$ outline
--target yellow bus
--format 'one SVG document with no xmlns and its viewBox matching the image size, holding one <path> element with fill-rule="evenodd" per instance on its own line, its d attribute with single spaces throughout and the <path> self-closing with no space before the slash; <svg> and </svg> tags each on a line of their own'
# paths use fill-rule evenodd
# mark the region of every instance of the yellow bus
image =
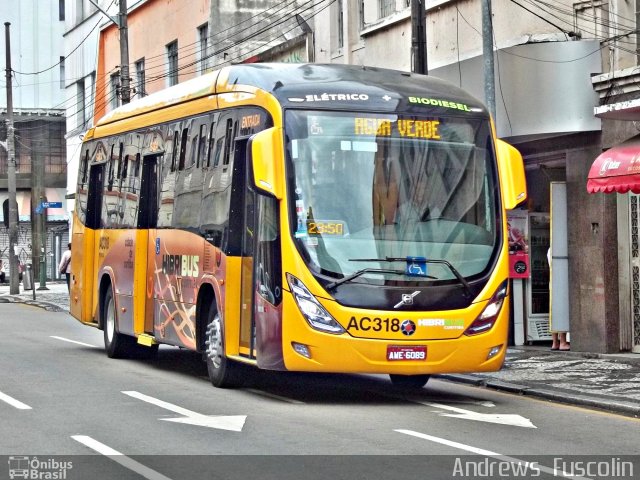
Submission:
<svg viewBox="0 0 640 480">
<path fill-rule="evenodd" d="M 434 373 L 492 371 L 501 368 L 505 356 L 509 318 L 508 295 L 508 249 L 505 211 L 527 198 L 522 159 L 516 149 L 497 139 L 488 111 L 477 99 L 442 80 L 404 72 L 357 66 L 308 64 L 247 64 L 227 67 L 138 100 L 108 113 L 83 138 L 72 235 L 71 314 L 81 322 L 103 330 L 106 352 L 111 358 L 154 353 L 161 343 L 201 352 L 214 386 L 225 387 L 243 383 L 248 366 L 270 370 L 384 373 L 397 385 L 421 388 Z"/>
</svg>

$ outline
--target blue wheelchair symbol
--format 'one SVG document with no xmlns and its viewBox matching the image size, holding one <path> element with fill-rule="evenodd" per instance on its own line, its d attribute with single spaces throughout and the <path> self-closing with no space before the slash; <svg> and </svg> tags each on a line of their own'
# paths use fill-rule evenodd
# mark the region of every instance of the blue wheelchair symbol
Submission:
<svg viewBox="0 0 640 480">
<path fill-rule="evenodd" d="M 427 262 L 426 258 L 422 257 L 407 257 L 406 261 L 407 261 L 405 272 L 406 275 L 411 276 L 427 276 Z"/>
</svg>

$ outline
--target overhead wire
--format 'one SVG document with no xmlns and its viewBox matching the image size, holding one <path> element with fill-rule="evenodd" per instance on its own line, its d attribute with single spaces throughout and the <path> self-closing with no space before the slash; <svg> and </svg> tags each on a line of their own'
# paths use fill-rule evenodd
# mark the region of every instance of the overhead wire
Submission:
<svg viewBox="0 0 640 480">
<path fill-rule="evenodd" d="M 208 36 L 207 39 L 212 40 L 218 37 L 224 38 L 223 34 L 231 30 L 240 30 L 239 27 L 249 21 L 258 17 L 262 17 L 256 22 L 243 30 L 247 30 L 256 25 L 267 20 L 281 10 L 293 4 L 297 4 L 299 0 L 283 0 L 283 1 L 243 20 L 226 28 Z M 196 45 L 200 46 L 200 40 L 197 41 L 178 48 L 178 52 Z M 145 60 L 152 60 L 158 58 L 165 58 L 165 54 L 160 54 L 150 57 L 146 57 Z M 286 4 L 280 10 L 276 10 L 268 15 L 264 16 L 264 13 L 275 8 L 279 7 L 284 4 Z M 308 0 L 307 3 L 312 0 Z"/>
<path fill-rule="evenodd" d="M 225 64 L 244 58 L 250 54 L 259 50 L 281 38 L 288 33 L 299 27 L 297 23 L 294 26 L 284 32 L 280 32 L 271 38 L 263 40 L 263 43 L 252 49 L 242 52 L 234 57 L 218 63 L 212 66 L 212 69 Z M 95 88 L 95 93 L 91 102 L 85 102 L 85 108 L 89 109 L 97 104 L 101 95 L 109 89 L 111 85 L 107 81 L 100 84 L 96 79 Z M 304 2 L 303 6 L 312 3 L 312 5 L 302 10 L 299 14 L 319 6 L 324 3 L 329 2 L 312 15 L 305 18 L 307 20 L 323 11 L 336 1 L 334 0 L 327 0 L 313 1 Z M 243 43 L 247 40 L 255 39 L 255 33 L 241 39 L 210 54 L 209 57 L 216 55 L 226 50 L 230 49 Z M 82 101 L 71 103 L 76 97 L 72 96 L 51 109 L 64 106 L 65 109 L 71 109 L 82 103 Z M 180 66 L 177 70 L 185 74 L 194 73 L 198 70 L 187 71 L 185 70 L 198 64 L 202 59 Z M 285 22 L 293 20 L 288 18 L 262 29 L 257 33 L 261 34 L 267 32 Z M 173 72 L 169 71 L 145 81 L 146 84 L 165 78 Z M 118 92 L 112 93 L 102 101 L 106 104 L 110 103 L 118 94 Z M 119 69 L 119 66 L 113 68 L 98 78 L 104 79 Z M 71 116 L 78 115 L 82 112 L 77 111 Z"/>
<path fill-rule="evenodd" d="M 295 15 L 301 15 L 305 12 L 316 7 L 321 4 L 329 0 L 308 0 L 299 7 L 292 11 L 281 17 L 275 22 L 262 27 L 256 31 L 253 31 L 246 36 L 238 38 L 230 44 L 222 46 L 214 51 L 208 53 L 187 66 L 188 67 L 225 52 L 244 43 L 248 40 L 259 41 L 258 36 L 268 32 L 285 23 L 290 22 L 296 22 L 296 28 L 298 26 Z M 165 62 L 146 70 L 146 63 L 145 65 L 145 71 L 170 66 L 169 62 Z M 158 78 L 164 78 L 169 74 L 174 73 L 173 71 L 169 71 L 155 77 L 152 77 L 152 81 Z M 229 37 L 232 38 L 246 32 L 239 32 Z M 263 22 L 259 21 L 251 25 L 253 28 Z M 185 67 L 185 64 L 177 69 L 178 72 Z M 294 28 L 287 30 L 287 33 L 294 29 Z M 335 0 L 330 0 L 332 4 Z"/>
<path fill-rule="evenodd" d="M 527 3 L 533 7 L 538 9 L 547 15 L 554 18 L 560 22 L 567 24 L 573 28 L 575 26 L 573 20 L 574 16 L 573 12 L 557 10 L 557 7 L 549 6 L 549 4 L 541 0 L 520 0 L 523 2 Z M 598 20 L 597 17 L 591 17 L 594 21 L 584 21 L 585 24 L 580 26 L 580 31 L 586 33 L 594 38 L 599 39 L 604 41 L 608 38 L 598 33 L 596 29 L 591 29 L 590 24 L 599 25 L 604 28 L 614 28 L 617 30 L 627 30 L 626 35 L 631 34 L 635 31 L 633 29 L 629 30 L 627 26 L 623 27 L 612 22 Z M 515 0 L 511 0 L 511 2 L 517 5 L 535 15 L 536 14 Z M 573 21 L 568 21 L 565 17 L 570 17 Z M 627 41 L 622 42 L 631 44 L 633 42 Z M 556 7 L 555 12 L 551 11 Z"/>
<path fill-rule="evenodd" d="M 186 69 L 198 64 L 200 62 L 225 52 L 233 48 L 242 44 L 248 40 L 261 41 L 255 37 L 267 32 L 284 23 L 294 21 L 290 18 L 284 18 L 279 21 L 250 34 L 246 37 L 229 45 L 226 45 L 214 51 L 209 53 L 203 58 L 178 67 L 177 69 L 171 70 L 150 79 L 147 81 L 152 82 L 164 78 L 172 74 Z M 280 32 L 276 37 L 267 40 L 261 45 L 239 55 L 240 59 L 247 54 L 259 50 L 265 45 L 277 40 L 277 39 L 299 27 L 297 23 L 284 33 Z M 307 18 L 311 18 L 316 15 L 335 2 L 337 0 L 318 0 L 310 6 L 303 9 L 298 15 L 300 15 L 310 9 L 318 7 L 322 3 L 329 2 L 317 12 Z M 233 59 L 225 60 L 214 65 L 213 68 L 229 63 L 234 60 L 238 59 L 238 56 Z M 304 5 L 314 2 L 311 0 Z"/>
<path fill-rule="evenodd" d="M 75 47 L 64 57 L 60 61 L 53 65 L 45 69 L 35 72 L 22 72 L 11 69 L 13 73 L 27 76 L 38 75 L 49 71 L 58 66 L 70 56 L 78 50 L 91 35 L 96 28 L 102 23 L 103 19 L 99 19 L 98 21 L 85 37 L 81 40 L 79 44 Z M 107 8 L 107 9 L 111 7 L 116 0 L 112 0 L 111 4 Z"/>
</svg>

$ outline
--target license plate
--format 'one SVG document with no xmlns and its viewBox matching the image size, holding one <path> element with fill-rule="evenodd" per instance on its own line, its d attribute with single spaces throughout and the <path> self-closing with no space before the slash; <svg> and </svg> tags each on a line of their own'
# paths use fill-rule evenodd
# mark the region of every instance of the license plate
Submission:
<svg viewBox="0 0 640 480">
<path fill-rule="evenodd" d="M 427 358 L 427 346 L 409 346 L 387 345 L 387 361 L 425 361 Z"/>
</svg>

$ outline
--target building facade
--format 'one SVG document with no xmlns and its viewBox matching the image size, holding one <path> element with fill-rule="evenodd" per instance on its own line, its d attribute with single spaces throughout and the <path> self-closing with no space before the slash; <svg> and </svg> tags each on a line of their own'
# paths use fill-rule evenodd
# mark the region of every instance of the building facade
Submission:
<svg viewBox="0 0 640 480">
<path fill-rule="evenodd" d="M 75 205 L 74 198 L 82 139 L 86 130 L 93 126 L 98 48 L 97 47 L 100 27 L 111 22 L 107 15 L 114 16 L 117 12 L 117 4 L 101 1 L 105 6 L 101 12 L 90 0 L 63 1 L 65 7 L 64 30 L 63 38 L 65 55 L 65 104 L 66 121 L 67 181 L 67 212 L 70 217 Z"/>
<path fill-rule="evenodd" d="M 617 260 L 618 288 L 616 297 L 615 292 L 605 291 L 604 294 L 609 302 L 617 302 L 620 320 L 619 339 L 622 349 L 640 353 L 640 245 L 638 231 L 640 216 L 640 191 L 637 187 L 638 179 L 638 170 L 634 165 L 640 157 L 640 96 L 639 71 L 636 59 L 626 62 L 620 62 L 620 68 L 592 77 L 593 86 L 599 97 L 599 102 L 594 108 L 594 114 L 602 120 L 602 147 L 604 151 L 594 162 L 594 166 L 589 173 L 589 178 L 607 177 L 612 172 L 624 172 L 619 177 L 606 179 L 613 181 L 608 193 L 595 190 L 592 195 L 594 202 L 602 202 L 615 208 L 616 216 L 610 223 L 610 235 L 617 237 L 617 248 L 611 252 L 612 260 Z"/>
<path fill-rule="evenodd" d="M 514 281 L 515 343 L 549 339 L 550 272 L 547 256 L 553 234 L 566 236 L 568 254 L 553 260 L 552 265 L 567 262 L 567 276 L 554 280 L 553 292 L 565 291 L 567 306 L 562 314 L 569 316 L 571 342 L 574 351 L 615 352 L 630 348 L 619 339 L 622 325 L 626 320 L 619 315 L 616 210 L 615 199 L 590 196 L 586 189 L 587 175 L 593 161 L 602 149 L 601 120 L 592 114 L 599 97 L 590 84 L 592 76 L 635 63 L 635 5 L 625 2 L 592 2 L 558 1 L 551 4 L 534 0 L 521 4 L 507 0 L 494 0 L 491 14 L 496 101 L 496 126 L 499 136 L 517 147 L 524 157 L 529 193 L 528 202 L 516 213 L 525 219 L 531 265 L 531 277 L 521 283 Z M 315 16 L 315 61 L 359 64 L 411 70 L 411 2 L 407 0 L 341 0 Z M 427 61 L 429 74 L 443 78 L 469 91 L 479 98 L 484 99 L 482 16 L 480 0 L 426 0 Z M 556 207 L 564 201 L 563 215 L 555 214 L 556 229 L 553 224 L 551 193 L 566 191 L 555 199 Z M 556 224 L 560 217 L 566 218 L 566 225 Z"/>
<path fill-rule="evenodd" d="M 66 76 L 66 58 L 62 39 L 65 17 L 65 4 L 64 0 L 28 1 L 15 2 L 8 0 L 0 0 L 0 10 L 4 15 L 4 21 L 10 22 L 16 171 L 16 183 L 19 220 L 16 252 L 21 265 L 32 264 L 37 279 L 41 265 L 46 267 L 47 278 L 59 278 L 56 266 L 68 240 L 68 217 L 65 206 L 66 178 L 65 114 L 64 99 Z M 7 175 L 8 155 L 6 147 L 0 147 L 0 203 L 8 199 L 8 180 Z M 0 99 L 0 140 L 7 140 L 7 98 L 4 87 Z M 0 227 L 0 259 L 8 266 L 8 231 L 2 223 Z M 4 32 L 0 40 L 4 72 L 6 47 Z M 53 202 L 57 208 L 40 209 L 41 202 Z M 6 88 L 4 74 L 1 83 Z"/>
</svg>

